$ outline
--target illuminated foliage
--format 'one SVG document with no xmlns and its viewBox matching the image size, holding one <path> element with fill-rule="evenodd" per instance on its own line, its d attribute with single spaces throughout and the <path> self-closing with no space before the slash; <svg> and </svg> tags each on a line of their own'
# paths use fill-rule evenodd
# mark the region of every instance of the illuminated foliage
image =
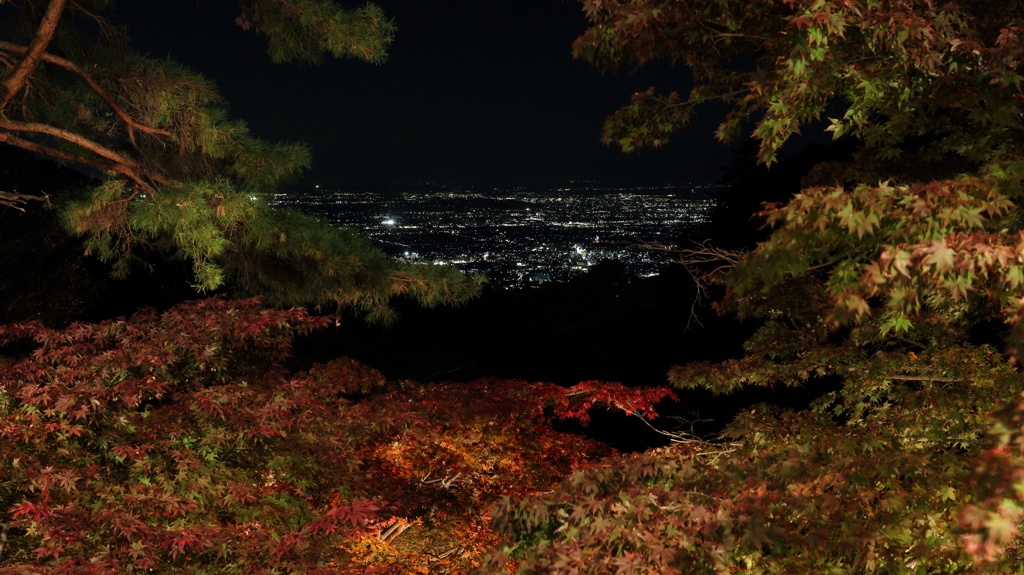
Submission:
<svg viewBox="0 0 1024 575">
<path fill-rule="evenodd" d="M 169 60 L 151 58 L 132 51 L 122 30 L 109 19 L 110 1 L 17 0 L 6 3 L 0 34 L 0 141 L 103 173 L 105 181 L 62 206 L 63 221 L 71 232 L 86 236 L 86 250 L 112 264 L 115 277 L 124 277 L 138 262 L 139 248 L 147 246 L 187 259 L 192 265 L 194 287 L 203 292 L 229 284 L 238 294 L 266 295 L 267 301 L 286 306 L 331 304 L 360 309 L 374 321 L 390 321 L 394 315 L 387 302 L 395 295 L 407 295 L 428 306 L 461 302 L 478 293 L 480 281 L 445 267 L 399 265 L 352 230 L 337 229 L 293 211 L 271 209 L 265 201 L 281 184 L 310 166 L 310 151 L 304 144 L 267 142 L 254 137 L 242 121 L 228 119 L 227 107 L 211 81 Z M 268 39 L 267 52 L 274 61 L 317 61 L 325 55 L 382 62 L 395 27 L 375 4 L 346 10 L 329 0 L 243 0 L 237 24 Z M 29 197 L 0 195 L 0 205 L 12 205 Z"/>
<path fill-rule="evenodd" d="M 574 44 L 574 54 L 600 68 L 613 70 L 623 65 L 640 66 L 660 58 L 686 65 L 697 84 L 688 95 L 659 95 L 654 89 L 634 95 L 631 102 L 607 120 L 603 140 L 629 150 L 662 144 L 691 118 L 697 105 L 717 99 L 734 107 L 717 131 L 718 139 L 729 142 L 744 134 L 745 125 L 754 124 L 752 135 L 761 140 L 760 159 L 772 163 L 783 143 L 809 121 L 833 115 L 831 131 L 837 135 L 856 135 L 885 156 L 898 156 L 905 138 L 927 134 L 936 136 L 929 150 L 934 154 L 955 150 L 978 160 L 1008 153 L 1019 145 L 1018 117 L 1021 109 L 1019 62 L 1024 47 L 1019 40 L 1022 2 L 897 0 L 775 0 L 753 3 L 728 0 L 583 0 L 584 10 L 593 25 Z"/>
<path fill-rule="evenodd" d="M 235 302 L 212 299 L 178 306 L 163 314 L 145 310 L 128 320 L 73 325 L 60 332 L 29 323 L 0 327 L 0 343 L 27 349 L 20 358 L 3 357 L 0 384 L 0 573 L 360 573 L 371 567 L 410 573 L 442 569 L 464 572 L 478 562 L 484 548 L 501 543 L 485 514 L 503 496 L 521 496 L 553 488 L 562 477 L 595 461 L 609 450 L 589 440 L 554 431 L 551 417 L 582 417 L 591 405 L 605 405 L 652 417 L 651 403 L 672 394 L 667 390 L 627 390 L 616 384 L 586 382 L 568 390 L 550 384 L 487 380 L 467 384 L 388 382 L 377 372 L 345 357 L 294 375 L 283 367 L 292 336 L 334 321 L 297 310 L 262 309 L 255 300 Z"/>
<path fill-rule="evenodd" d="M 487 557 L 482 572 L 502 572 L 511 557 L 521 573 L 1012 573 L 1024 569 L 1015 538 L 1024 515 L 1024 402 L 1019 360 L 1024 350 L 1024 239 L 1019 208 L 1024 170 L 1020 60 L 1024 4 L 1016 2 L 901 0 L 781 0 L 755 3 L 728 0 L 583 0 L 592 27 L 575 44 L 576 54 L 605 69 L 664 58 L 687 65 L 697 84 L 688 96 L 641 93 L 607 121 L 604 140 L 627 149 L 660 144 L 687 121 L 698 103 L 717 99 L 734 106 L 717 134 L 724 142 L 748 133 L 760 141 L 759 160 L 771 164 L 786 141 L 813 120 L 832 114 L 831 131 L 864 144 L 851 163 L 818 166 L 788 203 L 765 206 L 760 215 L 774 231 L 751 251 L 711 265 L 725 293 L 717 309 L 761 322 L 741 358 L 720 363 L 699 362 L 673 368 L 668 377 L 675 386 L 728 393 L 746 386 L 803 386 L 822 389 L 810 408 L 801 414 L 760 406 L 743 413 L 713 442 L 680 435 L 678 445 L 579 471 L 553 492 L 500 504 L 495 522 L 513 543 Z"/>
</svg>

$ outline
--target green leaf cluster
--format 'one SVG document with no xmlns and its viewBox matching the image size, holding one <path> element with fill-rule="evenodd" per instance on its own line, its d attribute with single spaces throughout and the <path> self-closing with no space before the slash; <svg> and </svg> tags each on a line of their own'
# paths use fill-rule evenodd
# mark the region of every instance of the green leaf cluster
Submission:
<svg viewBox="0 0 1024 575">
<path fill-rule="evenodd" d="M 808 122 L 834 115 L 830 129 L 836 136 L 855 135 L 887 156 L 897 156 L 906 137 L 931 136 L 930 152 L 935 155 L 957 150 L 979 160 L 1019 144 L 1020 74 L 1017 66 L 1023 49 L 1018 38 L 1022 4 L 1016 0 L 998 4 L 979 0 L 968 0 L 951 5 L 919 0 L 900 0 L 883 4 L 872 0 L 784 0 L 754 3 L 712 0 L 583 1 L 591 27 L 573 44 L 574 55 L 604 70 L 615 70 L 623 65 L 641 66 L 659 58 L 686 65 L 696 82 L 688 96 L 658 96 L 652 87 L 607 119 L 603 140 L 628 150 L 664 144 L 671 133 L 686 125 L 695 106 L 716 99 L 734 108 L 717 130 L 719 139 L 728 142 L 747 132 L 761 141 L 759 159 L 770 164 L 776 161 L 779 148 Z"/>
<path fill-rule="evenodd" d="M 353 231 L 335 229 L 296 213 L 271 209 L 266 202 L 281 186 L 310 166 L 311 152 L 304 144 L 267 142 L 252 135 L 244 122 L 230 118 L 225 104 L 211 81 L 175 63 L 133 52 L 105 1 L 17 0 L 7 10 L 14 16 L 0 25 L 0 60 L 11 72 L 3 82 L 8 98 L 0 103 L 0 141 L 103 172 L 102 183 L 59 205 L 68 230 L 85 236 L 87 251 L 112 264 L 115 277 L 123 277 L 134 268 L 143 249 L 158 250 L 192 262 L 194 287 L 202 292 L 228 286 L 237 293 L 266 295 L 275 304 L 358 307 L 372 320 L 388 321 L 395 316 L 387 301 L 403 293 L 428 306 L 461 303 L 479 292 L 482 277 L 463 276 L 454 270 L 395 263 Z M 268 55 L 276 62 L 318 62 L 324 55 L 382 62 L 393 38 L 394 24 L 373 3 L 357 9 L 346 9 L 329 0 L 243 0 L 237 24 L 266 38 Z M 14 73 L 36 47 L 42 47 L 21 82 Z M 45 11 L 54 10 L 53 27 L 46 28 Z"/>
</svg>

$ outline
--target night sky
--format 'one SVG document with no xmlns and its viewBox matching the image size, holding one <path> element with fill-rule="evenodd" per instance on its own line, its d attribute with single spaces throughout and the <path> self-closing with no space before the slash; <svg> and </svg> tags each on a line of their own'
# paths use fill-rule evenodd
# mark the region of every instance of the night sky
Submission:
<svg viewBox="0 0 1024 575">
<path fill-rule="evenodd" d="M 318 66 L 270 63 L 261 38 L 234 25 L 238 5 L 230 0 L 148 0 L 120 3 L 116 12 L 128 26 L 136 48 L 153 56 L 171 58 L 213 79 L 229 102 L 231 117 L 245 119 L 256 136 L 271 140 L 307 142 L 314 149 L 314 168 L 297 184 L 322 186 L 423 181 L 470 183 L 556 182 L 572 179 L 646 183 L 677 182 L 711 183 L 720 177 L 719 168 L 729 160 L 731 150 L 713 140 L 713 130 L 723 111 L 710 106 L 672 145 L 630 156 L 599 143 L 602 122 L 634 93 L 655 86 L 666 92 L 689 87 L 686 70 L 663 64 L 631 74 L 605 75 L 570 56 L 572 41 L 587 27 L 578 2 L 555 0 L 519 0 L 510 3 L 487 0 L 381 0 L 377 2 L 396 23 L 398 30 L 387 61 L 379 66 L 355 60 L 328 60 Z"/>
</svg>

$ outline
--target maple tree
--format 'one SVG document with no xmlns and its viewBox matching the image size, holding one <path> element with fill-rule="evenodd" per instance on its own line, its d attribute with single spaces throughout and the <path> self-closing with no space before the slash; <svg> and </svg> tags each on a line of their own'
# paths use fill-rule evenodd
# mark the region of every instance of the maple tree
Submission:
<svg viewBox="0 0 1024 575">
<path fill-rule="evenodd" d="M 311 316 L 302 310 L 265 309 L 255 300 L 206 299 L 177 306 L 163 314 L 146 309 L 129 318 L 52 330 L 35 323 L 0 326 L 0 345 L 15 356 L 4 357 L 0 374 L 0 573 L 109 573 L 160 572 L 332 573 L 469 571 L 487 547 L 500 543 L 485 513 L 501 496 L 519 496 L 553 488 L 562 477 L 608 453 L 606 446 L 554 430 L 551 418 L 586 418 L 587 410 L 598 404 L 653 418 L 653 403 L 672 394 L 667 389 L 637 390 L 610 383 L 584 382 L 568 390 L 550 384 L 486 379 L 466 384 L 389 382 L 380 373 L 344 357 L 293 375 L 284 366 L 294 335 L 329 324 L 335 318 Z"/>
<path fill-rule="evenodd" d="M 462 302 L 479 292 L 480 279 L 442 266 L 400 265 L 352 230 L 334 228 L 294 211 L 270 208 L 265 200 L 280 184 L 310 166 L 310 151 L 305 145 L 268 142 L 253 136 L 242 121 L 229 119 L 225 104 L 211 81 L 171 61 L 134 53 L 107 0 L 17 0 L 6 3 L 0 34 L 0 142 L 102 173 L 102 181 L 76 198 L 61 202 L 63 221 L 72 233 L 84 235 L 87 251 L 112 264 L 115 277 L 124 277 L 139 261 L 140 247 L 162 250 L 191 261 L 194 287 L 205 292 L 228 284 L 241 295 L 261 294 L 281 305 L 335 305 L 362 309 L 371 320 L 388 321 L 394 317 L 387 300 L 405 294 L 428 306 Z M 395 27 L 376 4 L 348 10 L 329 0 L 243 0 L 237 24 L 266 38 L 268 55 L 276 62 L 317 61 L 325 56 L 358 58 L 370 62 L 383 62 Z M 0 205 L 18 207 L 32 197 L 9 190 L 0 194 Z"/>
<path fill-rule="evenodd" d="M 765 206 L 759 215 L 773 229 L 769 238 L 744 253 L 726 253 L 707 246 L 683 255 L 713 271 L 701 279 L 723 285 L 718 310 L 761 321 L 740 359 L 676 366 L 668 376 L 673 385 L 727 393 L 745 386 L 809 386 L 823 391 L 803 413 L 757 405 L 734 419 L 718 439 L 677 435 L 675 445 L 577 472 L 552 493 L 503 502 L 495 511 L 496 522 L 512 543 L 486 557 L 481 572 L 502 572 L 511 557 L 521 573 L 795 573 L 1011 573 L 1024 568 L 1015 540 L 1024 513 L 1024 381 L 1018 364 L 1024 348 L 1024 238 L 1019 207 L 1024 170 L 1021 80 L 1023 2 L 900 0 L 582 0 L 591 26 L 574 44 L 575 54 L 606 70 L 665 58 L 687 66 L 696 82 L 690 94 L 643 92 L 607 120 L 603 140 L 629 150 L 662 144 L 684 126 L 699 104 L 716 99 L 732 106 L 716 135 L 727 143 L 746 133 L 759 141 L 759 161 L 772 165 L 788 139 L 814 121 L 829 117 L 829 132 L 861 142 L 852 162 L 817 165 L 789 201 Z"/>
</svg>

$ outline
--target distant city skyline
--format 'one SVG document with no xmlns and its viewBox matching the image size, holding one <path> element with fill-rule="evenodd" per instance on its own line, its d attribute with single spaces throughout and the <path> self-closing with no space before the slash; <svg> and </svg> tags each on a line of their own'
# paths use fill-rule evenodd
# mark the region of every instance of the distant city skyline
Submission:
<svg viewBox="0 0 1024 575">
<path fill-rule="evenodd" d="M 700 191 L 709 191 L 711 186 L 699 184 L 688 186 L 607 186 L 594 182 L 579 182 L 576 186 L 551 187 L 514 185 L 477 187 L 454 184 L 419 183 L 372 190 L 357 185 L 344 189 L 324 187 L 277 195 L 272 204 L 297 209 L 334 225 L 357 229 L 394 257 L 405 261 L 455 266 L 468 273 L 485 272 L 493 286 L 501 288 L 531 287 L 547 282 L 572 280 L 603 260 L 620 260 L 634 276 L 654 276 L 673 259 L 669 249 L 684 231 L 708 223 L 716 200 Z"/>
</svg>

